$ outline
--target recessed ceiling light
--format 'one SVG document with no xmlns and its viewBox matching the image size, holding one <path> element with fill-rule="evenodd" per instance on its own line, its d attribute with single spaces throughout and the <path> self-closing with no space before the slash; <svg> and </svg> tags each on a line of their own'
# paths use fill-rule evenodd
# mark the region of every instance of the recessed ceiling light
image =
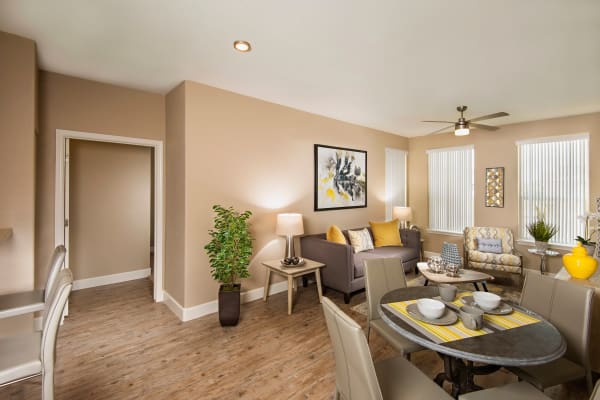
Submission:
<svg viewBox="0 0 600 400">
<path fill-rule="evenodd" d="M 248 52 L 252 50 L 251 46 L 249 42 L 240 40 L 236 40 L 233 44 L 234 48 L 238 51 L 243 52 Z"/>
</svg>

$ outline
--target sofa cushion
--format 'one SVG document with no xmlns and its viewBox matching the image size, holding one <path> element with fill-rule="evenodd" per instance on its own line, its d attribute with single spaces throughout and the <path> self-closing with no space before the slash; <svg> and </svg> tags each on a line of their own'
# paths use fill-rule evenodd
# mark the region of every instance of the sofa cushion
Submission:
<svg viewBox="0 0 600 400">
<path fill-rule="evenodd" d="M 393 221 L 379 222 L 369 221 L 370 226 L 373 234 L 375 247 L 392 246 L 402 246 L 402 244 L 398 227 L 398 219 L 391 220 Z"/>
<path fill-rule="evenodd" d="M 502 240 L 493 238 L 487 238 L 477 237 L 477 251 L 487 253 L 503 254 L 502 247 Z"/>
<path fill-rule="evenodd" d="M 347 242 L 345 237 L 340 229 L 340 228 L 335 225 L 331 225 L 328 229 L 327 233 L 326 234 L 326 238 L 328 241 L 343 244 L 347 244 Z"/>
<path fill-rule="evenodd" d="M 374 249 L 373 243 L 368 229 L 365 228 L 361 230 L 349 230 L 348 233 L 350 240 L 351 245 L 353 248 L 355 253 L 357 253 Z"/>
<path fill-rule="evenodd" d="M 411 260 L 420 258 L 418 249 L 398 246 L 386 246 L 367 251 L 354 254 L 354 278 L 362 277 L 364 274 L 364 262 L 366 259 L 381 258 L 399 258 L 405 261 Z"/>
</svg>

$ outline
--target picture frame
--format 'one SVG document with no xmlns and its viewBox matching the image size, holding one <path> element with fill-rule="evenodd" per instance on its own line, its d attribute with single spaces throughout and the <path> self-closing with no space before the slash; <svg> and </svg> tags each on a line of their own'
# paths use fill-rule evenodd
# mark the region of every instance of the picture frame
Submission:
<svg viewBox="0 0 600 400">
<path fill-rule="evenodd" d="M 367 151 L 318 144 L 314 144 L 314 211 L 324 211 L 367 207 Z"/>
<path fill-rule="evenodd" d="M 486 168 L 485 183 L 485 207 L 504 208 L 504 180 L 505 174 L 504 167 L 493 167 L 491 168 Z"/>
</svg>

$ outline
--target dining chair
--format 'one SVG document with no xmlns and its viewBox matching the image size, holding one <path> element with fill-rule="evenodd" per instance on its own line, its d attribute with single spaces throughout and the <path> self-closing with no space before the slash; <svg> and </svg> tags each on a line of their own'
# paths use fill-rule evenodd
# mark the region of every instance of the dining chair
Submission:
<svg viewBox="0 0 600 400">
<path fill-rule="evenodd" d="M 44 309 L 45 303 L 48 299 L 49 292 L 57 277 L 65 258 L 66 253 L 66 249 L 63 245 L 59 245 L 54 250 L 48 264 L 48 274 L 44 290 L 36 290 L 0 295 L 0 318 L 6 318 L 29 313 L 40 311 Z"/>
<path fill-rule="evenodd" d="M 550 316 L 552 301 L 556 279 L 546 275 L 541 275 L 536 271 L 526 273 L 519 304 L 524 307 L 535 312 L 548 320 Z"/>
<path fill-rule="evenodd" d="M 43 319 L 43 332 L 32 332 L 19 335 L 0 338 L 0 386 L 4 386 L 37 376 L 42 375 L 42 400 L 52 400 L 54 396 L 54 370 L 56 337 L 65 306 L 72 287 L 73 278 L 69 269 L 63 269 L 59 273 L 49 294 L 48 305 L 44 310 Z"/>
<path fill-rule="evenodd" d="M 453 399 L 447 393 L 407 360 L 401 357 L 396 357 L 373 363 L 366 338 L 360 326 L 346 314 L 327 297 L 323 297 L 322 304 L 329 334 L 332 342 L 336 368 L 336 386 L 334 398 L 347 400 L 420 399 Z"/>
<path fill-rule="evenodd" d="M 424 349 L 421 346 L 411 341 L 398 333 L 382 320 L 378 312 L 379 303 L 382 296 L 386 293 L 392 290 L 407 287 L 404 270 L 401 259 L 397 258 L 380 258 L 378 259 L 369 259 L 365 260 L 365 284 L 367 304 L 367 341 L 369 341 L 371 328 L 378 332 L 391 346 L 403 356 L 410 360 L 410 353 Z"/>
<path fill-rule="evenodd" d="M 513 400 L 549 400 L 550 398 L 527 382 L 522 381 L 494 388 L 482 390 L 465 394 L 459 396 L 459 400 L 504 400 L 508 399 Z M 600 379 L 596 384 L 589 400 L 600 400 Z"/>
<path fill-rule="evenodd" d="M 593 289 L 565 281 L 554 279 L 548 319 L 559 331 L 563 336 L 567 345 L 567 350 L 564 356 L 559 359 L 549 363 L 535 366 L 511 367 L 507 368 L 521 379 L 527 381 L 543 391 L 545 388 L 581 378 L 586 378 L 588 393 L 592 392 L 592 381 L 589 348 L 593 294 Z M 534 288 L 543 289 L 543 293 L 538 291 L 537 294 L 547 298 L 547 292 L 550 288 L 547 278 L 530 272 L 525 279 L 530 281 L 530 286 L 526 287 L 528 291 Z"/>
</svg>

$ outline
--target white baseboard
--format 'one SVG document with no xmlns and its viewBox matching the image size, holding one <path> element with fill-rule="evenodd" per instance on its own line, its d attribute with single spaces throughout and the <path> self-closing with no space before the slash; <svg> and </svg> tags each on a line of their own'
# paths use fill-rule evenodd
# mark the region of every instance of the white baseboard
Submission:
<svg viewBox="0 0 600 400">
<path fill-rule="evenodd" d="M 112 284 L 124 282 L 132 280 L 142 279 L 150 276 L 150 268 L 147 268 L 121 273 L 90 278 L 78 280 L 74 280 L 72 289 L 73 291 L 88 288 Z"/>
<path fill-rule="evenodd" d="M 218 303 L 216 299 L 212 301 L 187 308 L 180 305 L 168 292 L 164 291 L 164 304 L 183 322 L 195 319 L 218 312 Z M 257 288 L 241 293 L 241 302 L 242 304 L 257 300 L 262 298 L 264 294 L 264 288 Z M 286 280 L 270 285 L 269 291 L 269 295 L 287 291 L 288 285 Z"/>
<path fill-rule="evenodd" d="M 433 252 L 429 251 L 425 251 L 424 254 L 424 258 L 426 259 L 435 256 L 440 256 L 440 253 Z"/>
</svg>

